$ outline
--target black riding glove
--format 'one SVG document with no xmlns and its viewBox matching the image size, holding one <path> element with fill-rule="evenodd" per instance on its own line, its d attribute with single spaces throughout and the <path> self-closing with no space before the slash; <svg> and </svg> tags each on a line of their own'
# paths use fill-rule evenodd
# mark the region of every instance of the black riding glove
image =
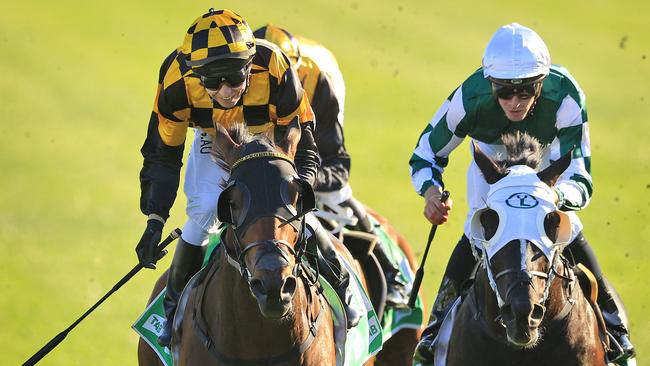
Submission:
<svg viewBox="0 0 650 366">
<path fill-rule="evenodd" d="M 161 240 L 162 230 L 164 225 L 161 221 L 154 219 L 147 220 L 147 226 L 135 250 L 137 254 L 140 263 L 146 268 L 154 269 L 156 268 L 155 264 L 158 258 L 157 257 L 156 249 Z"/>
</svg>

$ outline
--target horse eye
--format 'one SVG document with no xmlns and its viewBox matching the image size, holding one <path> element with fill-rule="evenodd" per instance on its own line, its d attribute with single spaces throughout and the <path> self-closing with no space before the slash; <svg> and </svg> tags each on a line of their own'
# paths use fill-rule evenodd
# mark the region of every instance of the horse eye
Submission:
<svg viewBox="0 0 650 366">
<path fill-rule="evenodd" d="M 481 214 L 480 219 L 481 224 L 484 230 L 484 236 L 486 240 L 490 240 L 495 234 L 499 224 L 499 218 L 497 213 L 495 210 L 489 209 Z"/>
<path fill-rule="evenodd" d="M 558 230 L 560 222 L 560 215 L 556 212 L 551 212 L 545 216 L 544 221 L 544 227 L 546 236 L 554 242 L 557 240 Z"/>
</svg>

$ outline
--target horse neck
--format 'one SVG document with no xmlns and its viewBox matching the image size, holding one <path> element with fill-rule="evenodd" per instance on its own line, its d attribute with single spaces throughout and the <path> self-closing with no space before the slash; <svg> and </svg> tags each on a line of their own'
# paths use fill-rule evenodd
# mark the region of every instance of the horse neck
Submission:
<svg viewBox="0 0 650 366">
<path fill-rule="evenodd" d="M 249 289 L 248 284 L 237 270 L 227 262 L 225 252 L 219 263 L 220 267 L 216 275 L 212 277 L 206 286 L 202 310 L 211 335 L 218 349 L 223 350 L 234 357 L 241 356 L 247 358 L 266 357 L 277 354 L 289 349 L 296 344 L 298 340 L 304 339 L 309 328 L 305 315 L 307 303 L 304 287 L 302 281 L 298 281 L 298 286 L 293 301 L 293 311 L 282 321 L 265 318 L 261 313 L 257 303 Z"/>
</svg>

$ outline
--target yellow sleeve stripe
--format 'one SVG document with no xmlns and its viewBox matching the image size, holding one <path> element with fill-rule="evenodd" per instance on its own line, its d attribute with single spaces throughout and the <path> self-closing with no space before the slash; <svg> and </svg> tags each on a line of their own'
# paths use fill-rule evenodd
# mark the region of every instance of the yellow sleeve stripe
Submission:
<svg viewBox="0 0 650 366">
<path fill-rule="evenodd" d="M 277 119 L 277 125 L 288 125 L 295 116 L 299 116 L 300 123 L 314 122 L 315 118 L 314 113 L 307 96 L 305 93 L 298 107 L 292 113 L 287 116 Z"/>
<path fill-rule="evenodd" d="M 189 125 L 189 121 L 179 122 L 170 121 L 158 113 L 158 130 L 161 140 L 168 146 L 179 146 L 184 143 L 187 131 Z"/>
</svg>

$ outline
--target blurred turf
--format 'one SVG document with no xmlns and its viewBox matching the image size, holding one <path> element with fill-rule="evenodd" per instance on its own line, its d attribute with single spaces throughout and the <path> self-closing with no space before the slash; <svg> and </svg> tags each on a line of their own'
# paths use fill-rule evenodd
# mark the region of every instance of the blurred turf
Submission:
<svg viewBox="0 0 650 366">
<path fill-rule="evenodd" d="M 547 3 L 498 1 L 489 2 L 373 1 L 310 1 L 298 9 L 293 1 L 257 2 L 222 2 L 140 1 L 86 2 L 66 0 L 53 3 L 42 1 L 7 3 L 0 14 L 0 112 L 0 167 L 4 173 L 0 183 L 0 293 L 0 364 L 20 364 L 84 312 L 136 263 L 133 249 L 146 223 L 138 208 L 139 149 L 145 135 L 160 61 L 179 44 L 192 20 L 211 6 L 230 7 L 242 14 L 254 28 L 270 21 L 325 44 L 336 54 L 347 82 L 346 144 L 353 157 L 352 184 L 357 196 L 389 218 L 410 241 L 420 256 L 429 227 L 422 216 L 422 202 L 410 185 L 407 162 L 419 133 L 448 94 L 479 65 L 485 44 L 496 28 L 513 20 L 532 27 L 546 40 L 554 61 L 568 66 L 587 94 L 591 127 L 595 195 L 590 207 L 582 215 L 587 235 L 598 254 L 605 273 L 621 293 L 630 313 L 634 340 L 642 360 L 650 343 L 650 325 L 644 316 L 650 295 L 647 287 L 650 198 L 648 131 L 650 68 L 649 3 L 641 1 L 551 1 Z M 47 365 L 135 365 L 137 336 L 128 328 L 144 306 L 159 270 L 141 273 L 81 324 L 40 364 Z M 430 303 L 451 249 L 460 234 L 466 208 L 464 179 L 468 157 L 466 144 L 453 154 L 445 177 L 456 206 L 449 224 L 439 230 L 428 261 L 424 286 Z M 182 193 L 166 230 L 182 225 L 184 218 Z M 168 267 L 170 255 L 159 266 Z"/>
</svg>

